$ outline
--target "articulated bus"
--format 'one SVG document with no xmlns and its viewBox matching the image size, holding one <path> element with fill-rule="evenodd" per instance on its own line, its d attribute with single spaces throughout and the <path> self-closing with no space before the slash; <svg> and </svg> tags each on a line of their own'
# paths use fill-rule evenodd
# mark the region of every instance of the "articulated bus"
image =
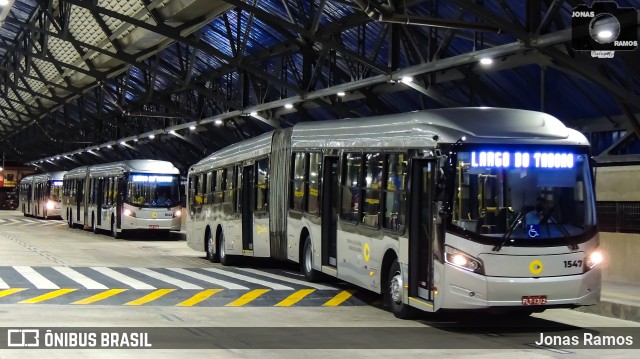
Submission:
<svg viewBox="0 0 640 359">
<path fill-rule="evenodd" d="M 181 224 L 180 179 L 178 170 L 171 162 L 152 160 L 129 160 L 118 162 L 80 167 L 70 171 L 64 176 L 63 196 L 63 211 L 69 227 L 83 226 L 91 228 L 96 233 L 102 230 L 109 231 L 114 238 L 119 238 L 123 231 L 147 230 L 168 232 L 180 230 Z"/>
<path fill-rule="evenodd" d="M 190 248 L 206 252 L 208 259 L 228 264 L 236 256 L 268 257 L 297 262 L 308 280 L 318 280 L 321 272 L 383 295 L 383 301 L 398 318 L 408 317 L 415 307 L 428 312 L 443 309 L 478 309 L 527 315 L 547 308 L 572 307 L 596 304 L 600 299 L 602 254 L 598 251 L 594 191 L 588 141 L 581 133 L 565 127 L 559 120 L 547 114 L 523 110 L 491 108 L 456 108 L 347 120 L 299 123 L 288 129 L 279 129 L 219 150 L 189 169 L 186 228 Z"/>
<path fill-rule="evenodd" d="M 62 189 L 64 171 L 58 172 L 48 173 L 26 176 L 20 181 L 19 190 L 20 188 L 19 200 L 21 204 L 21 209 L 24 215 L 47 219 L 51 217 L 61 217 Z"/>
</svg>

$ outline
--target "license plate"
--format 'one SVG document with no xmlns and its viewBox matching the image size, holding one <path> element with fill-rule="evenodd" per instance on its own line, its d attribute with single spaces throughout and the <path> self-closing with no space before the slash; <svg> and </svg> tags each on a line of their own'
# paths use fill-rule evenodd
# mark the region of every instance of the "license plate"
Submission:
<svg viewBox="0 0 640 359">
<path fill-rule="evenodd" d="M 547 296 L 545 295 L 539 295 L 537 296 L 522 296 L 521 302 L 523 306 L 536 305 L 546 305 L 547 303 Z"/>
<path fill-rule="evenodd" d="M 159 225 L 149 225 L 149 229 L 158 229 L 159 227 Z"/>
</svg>

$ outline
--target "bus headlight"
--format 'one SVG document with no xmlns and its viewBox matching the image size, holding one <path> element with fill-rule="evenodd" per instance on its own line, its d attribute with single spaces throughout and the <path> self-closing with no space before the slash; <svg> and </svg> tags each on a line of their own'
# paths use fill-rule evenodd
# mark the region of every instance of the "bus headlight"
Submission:
<svg viewBox="0 0 640 359">
<path fill-rule="evenodd" d="M 482 263 L 479 259 L 473 257 L 452 247 L 446 246 L 445 249 L 445 261 L 450 264 L 459 268 L 472 272 L 482 274 L 484 273 L 484 269 Z"/>
<path fill-rule="evenodd" d="M 173 214 L 173 216 L 174 218 L 182 216 L 181 215 L 181 210 L 176 210 Z"/>
<path fill-rule="evenodd" d="M 590 269 L 598 265 L 602 262 L 604 258 L 602 253 L 598 250 L 594 250 L 589 254 L 585 260 L 585 271 Z"/>
<path fill-rule="evenodd" d="M 124 209 L 123 211 L 123 215 L 125 216 L 129 216 L 135 218 L 136 216 L 136 215 L 135 211 L 131 211 L 130 209 Z"/>
<path fill-rule="evenodd" d="M 50 210 L 54 209 L 54 202 L 50 200 L 48 202 L 47 200 L 46 207 L 49 211 Z"/>
</svg>

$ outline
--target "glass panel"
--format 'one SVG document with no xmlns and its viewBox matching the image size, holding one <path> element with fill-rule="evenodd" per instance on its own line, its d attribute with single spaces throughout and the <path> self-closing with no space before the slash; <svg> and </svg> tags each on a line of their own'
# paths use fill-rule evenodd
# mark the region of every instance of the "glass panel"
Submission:
<svg viewBox="0 0 640 359">
<path fill-rule="evenodd" d="M 458 153 L 457 174 L 455 180 L 454 209 L 452 219 L 454 225 L 486 237 L 502 237 L 506 234 L 510 239 L 535 240 L 544 243 L 545 239 L 561 239 L 579 235 L 595 225 L 592 189 L 589 180 L 588 155 L 571 153 L 564 151 L 553 152 L 539 151 L 471 151 Z"/>
<path fill-rule="evenodd" d="M 341 212 L 340 217 L 344 220 L 356 222 L 359 221 L 360 201 L 360 175 L 362 168 L 362 154 L 358 153 L 349 153 L 344 155 L 343 164 L 342 197 Z"/>
<path fill-rule="evenodd" d="M 264 159 L 256 162 L 257 175 L 256 206 L 257 210 L 268 210 L 268 169 L 269 159 Z"/>
<path fill-rule="evenodd" d="M 322 155 L 319 153 L 309 153 L 309 173 L 307 207 L 307 211 L 312 214 L 319 214 L 320 201 L 319 192 L 320 189 L 319 180 L 322 170 L 321 162 L 322 160 Z"/>
<path fill-rule="evenodd" d="M 128 179 L 126 202 L 136 205 L 152 207 L 161 207 L 174 206 L 180 204 L 180 183 L 178 175 L 152 174 L 131 174 Z M 198 177 L 191 177 L 190 186 L 189 196 L 193 193 L 194 197 L 189 201 L 193 204 L 200 204 L 197 197 L 194 192 L 198 185 Z"/>
<path fill-rule="evenodd" d="M 370 153 L 365 155 L 366 164 L 365 165 L 365 190 L 363 191 L 364 197 L 363 206 L 364 204 L 362 222 L 368 225 L 377 227 L 380 209 L 380 189 L 382 188 L 383 160 L 383 155 L 379 153 Z"/>
<path fill-rule="evenodd" d="M 389 154 L 386 167 L 387 177 L 386 192 L 384 198 L 385 202 L 384 227 L 396 231 L 403 231 L 406 224 L 406 192 L 404 186 L 407 170 L 407 162 L 406 155 L 402 154 Z"/>
</svg>

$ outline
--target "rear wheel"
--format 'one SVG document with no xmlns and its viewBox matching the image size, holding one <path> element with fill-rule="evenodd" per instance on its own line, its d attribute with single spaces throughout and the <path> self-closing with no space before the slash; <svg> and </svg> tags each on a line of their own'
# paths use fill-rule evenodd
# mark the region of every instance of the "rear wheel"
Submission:
<svg viewBox="0 0 640 359">
<path fill-rule="evenodd" d="M 305 239 L 303 247 L 303 253 L 301 263 L 301 270 L 305 276 L 308 281 L 314 282 L 318 281 L 319 277 L 319 272 L 313 269 L 313 251 L 310 237 L 308 235 Z"/>
<path fill-rule="evenodd" d="M 218 237 L 218 248 L 217 246 L 218 251 L 217 251 L 219 258 L 220 263 L 225 266 L 231 265 L 232 260 L 229 255 L 226 254 L 224 233 L 222 232 L 221 231 Z"/>
<path fill-rule="evenodd" d="M 214 263 L 218 263 L 220 262 L 219 251 L 216 251 L 216 246 L 215 248 L 216 243 L 212 234 L 211 231 L 207 231 L 206 245 L 207 259 L 212 262 Z"/>
<path fill-rule="evenodd" d="M 410 319 L 413 313 L 412 308 L 407 304 L 403 302 L 403 280 L 400 266 L 396 258 L 390 267 L 385 294 L 388 298 L 388 302 L 390 305 L 391 312 L 398 318 L 403 319 Z"/>
</svg>

